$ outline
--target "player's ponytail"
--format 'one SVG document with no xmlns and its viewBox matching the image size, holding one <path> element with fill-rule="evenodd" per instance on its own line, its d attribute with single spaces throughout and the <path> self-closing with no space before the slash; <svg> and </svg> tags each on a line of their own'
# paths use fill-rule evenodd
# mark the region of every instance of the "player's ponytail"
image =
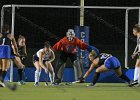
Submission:
<svg viewBox="0 0 140 100">
<path fill-rule="evenodd" d="M 138 32 L 140 32 L 140 25 L 139 24 L 135 24 L 133 28 L 134 29 Z"/>
</svg>

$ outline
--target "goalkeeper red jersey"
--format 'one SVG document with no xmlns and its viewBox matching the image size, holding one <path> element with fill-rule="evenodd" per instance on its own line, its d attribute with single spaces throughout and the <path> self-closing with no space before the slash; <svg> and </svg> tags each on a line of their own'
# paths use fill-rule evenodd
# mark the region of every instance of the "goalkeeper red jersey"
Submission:
<svg viewBox="0 0 140 100">
<path fill-rule="evenodd" d="M 75 38 L 71 41 L 68 40 L 66 36 L 63 38 L 54 45 L 53 48 L 55 51 L 63 51 L 67 53 L 76 53 L 76 47 L 77 47 L 83 50 L 87 49 L 88 45 L 87 44 L 83 42 L 79 39 L 77 37 L 73 37 Z"/>
</svg>

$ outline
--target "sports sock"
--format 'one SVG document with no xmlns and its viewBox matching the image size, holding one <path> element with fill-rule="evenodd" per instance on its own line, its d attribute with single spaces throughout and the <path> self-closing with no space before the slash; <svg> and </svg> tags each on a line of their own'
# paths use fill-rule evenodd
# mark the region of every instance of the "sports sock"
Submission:
<svg viewBox="0 0 140 100">
<path fill-rule="evenodd" d="M 134 74 L 134 81 L 138 80 L 139 71 L 139 67 L 135 67 Z"/>
<path fill-rule="evenodd" d="M 50 72 L 49 74 L 50 82 L 53 83 L 54 81 L 54 77 L 55 75 L 53 71 L 52 75 Z"/>
<path fill-rule="evenodd" d="M 138 74 L 139 72 L 138 77 L 138 84 L 140 84 L 140 67 L 138 67 Z"/>
<path fill-rule="evenodd" d="M 6 75 L 7 71 L 2 71 L 1 76 L 1 82 L 4 82 L 4 79 Z"/>
<path fill-rule="evenodd" d="M 41 72 L 38 70 L 36 70 L 35 73 L 35 83 L 38 82 L 39 82 L 39 80 Z"/>
<path fill-rule="evenodd" d="M 128 82 L 129 84 L 130 82 L 130 80 L 126 75 L 122 74 L 123 75 L 119 76 L 120 78 Z"/>
<path fill-rule="evenodd" d="M 39 72 L 38 81 L 39 82 L 40 77 L 41 73 L 41 69 Z"/>
<path fill-rule="evenodd" d="M 92 82 L 93 84 L 97 84 L 96 83 L 100 76 L 100 73 L 99 72 L 95 72 L 94 76 L 94 80 Z"/>
<path fill-rule="evenodd" d="M 23 80 L 22 79 L 22 75 L 23 69 L 18 69 L 18 71 L 19 81 Z"/>
</svg>

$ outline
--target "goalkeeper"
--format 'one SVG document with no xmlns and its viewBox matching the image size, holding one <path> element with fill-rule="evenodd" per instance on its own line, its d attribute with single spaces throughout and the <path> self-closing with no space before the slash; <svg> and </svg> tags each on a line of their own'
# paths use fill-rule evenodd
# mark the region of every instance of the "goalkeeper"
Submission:
<svg viewBox="0 0 140 100">
<path fill-rule="evenodd" d="M 54 51 L 60 51 L 60 60 L 58 64 L 56 65 L 55 72 L 55 83 L 58 84 L 62 81 L 62 76 L 64 69 L 64 67 L 63 67 L 66 63 L 67 58 L 71 58 L 70 59 L 72 63 L 76 60 L 76 47 L 78 47 L 83 50 L 87 50 L 86 49 L 90 52 L 92 51 L 92 49 L 98 52 L 99 52 L 98 49 L 92 46 L 90 46 L 83 42 L 79 39 L 76 37 L 75 38 L 75 33 L 73 29 L 68 29 L 67 34 L 66 32 L 66 36 L 56 43 L 53 47 Z M 60 75 L 59 77 L 58 75 L 59 71 L 60 72 L 59 76 Z"/>
</svg>

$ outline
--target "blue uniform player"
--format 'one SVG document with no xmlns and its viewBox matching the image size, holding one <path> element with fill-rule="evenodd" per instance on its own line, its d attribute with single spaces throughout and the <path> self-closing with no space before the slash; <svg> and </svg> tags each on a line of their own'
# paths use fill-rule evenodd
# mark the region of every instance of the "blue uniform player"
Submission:
<svg viewBox="0 0 140 100">
<path fill-rule="evenodd" d="M 10 33 L 9 26 L 8 25 L 4 25 L 2 28 L 2 33 L 0 33 L 0 47 L 1 45 L 0 54 L 0 83 L 2 87 L 5 87 L 4 83 L 4 79 L 6 75 L 7 71 L 7 70 L 10 65 L 11 54 L 13 54 L 13 51 L 16 51 L 15 52 L 15 54 L 18 55 L 18 51 L 16 42 L 14 36 L 11 34 Z M 14 47 L 14 50 L 13 49 L 12 46 Z M 5 49 L 1 49 L 4 47 Z M 7 48 L 5 48 L 6 46 Z"/>
<path fill-rule="evenodd" d="M 104 53 L 100 53 L 98 56 L 94 51 L 90 52 L 89 57 L 89 58 L 91 62 L 92 62 L 89 69 L 88 70 L 83 77 L 81 77 L 79 81 L 80 83 L 84 82 L 84 80 L 92 71 L 95 67 L 97 67 L 94 75 L 94 79 L 90 85 L 87 86 L 94 86 L 99 78 L 101 72 L 105 72 L 111 70 L 115 70 L 115 72 L 119 77 L 127 82 L 128 82 L 128 83 L 130 87 L 130 80 L 127 76 L 123 74 L 121 69 L 121 65 L 118 59 L 110 54 Z"/>
<path fill-rule="evenodd" d="M 16 41 L 14 37 L 10 32 L 10 29 L 8 25 L 4 25 L 6 26 L 3 26 L 2 33 L 0 33 L 0 45 L 6 45 L 10 47 L 11 51 L 9 52 L 10 54 L 10 58 L 2 59 L 1 58 L 2 63 L 2 67 L 1 78 L 2 76 L 1 80 L 3 83 L 4 79 L 4 78 L 6 74 L 7 70 L 10 65 L 10 59 L 12 59 L 15 64 L 16 64 L 18 68 L 19 82 L 18 81 L 19 85 L 25 84 L 22 78 L 22 74 L 24 73 L 22 73 L 24 65 L 22 63 L 19 57 L 18 57 L 19 55 Z"/>
</svg>

